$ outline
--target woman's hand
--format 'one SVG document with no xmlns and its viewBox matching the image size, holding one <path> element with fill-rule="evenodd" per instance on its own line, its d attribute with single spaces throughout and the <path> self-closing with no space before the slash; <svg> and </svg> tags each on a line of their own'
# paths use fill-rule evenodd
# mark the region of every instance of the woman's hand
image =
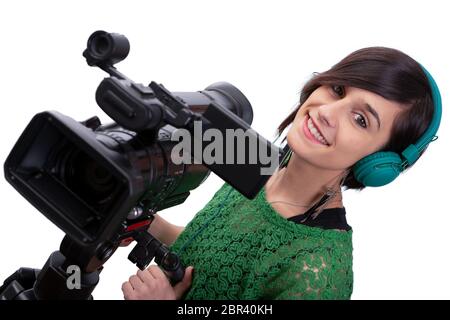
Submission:
<svg viewBox="0 0 450 320">
<path fill-rule="evenodd" d="M 125 300 L 177 300 L 181 298 L 187 289 L 191 286 L 193 269 L 192 266 L 186 268 L 184 276 L 182 280 L 174 286 L 172 287 L 167 277 L 157 265 L 153 265 L 143 271 L 138 270 L 136 275 L 131 276 L 129 280 L 121 285 Z"/>
</svg>

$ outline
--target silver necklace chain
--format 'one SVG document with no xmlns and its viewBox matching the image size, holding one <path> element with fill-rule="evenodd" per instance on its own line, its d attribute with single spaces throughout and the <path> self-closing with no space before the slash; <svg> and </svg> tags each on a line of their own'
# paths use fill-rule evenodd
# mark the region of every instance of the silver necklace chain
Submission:
<svg viewBox="0 0 450 320">
<path fill-rule="evenodd" d="M 339 185 L 339 189 L 340 190 L 336 191 L 331 187 L 327 187 L 327 190 L 323 196 L 327 194 L 329 195 L 329 198 L 318 208 L 318 212 L 314 215 L 314 219 L 318 214 L 323 211 L 324 206 L 327 204 L 333 203 L 334 202 L 329 202 L 338 194 L 342 194 L 341 189 L 342 186 L 348 173 L 348 170 L 347 170 L 344 177 Z M 278 203 L 284 203 L 289 205 L 296 206 L 304 208 L 310 208 L 316 204 L 316 201 L 311 204 L 307 205 L 289 202 L 290 201 L 280 200 L 276 200 L 274 201 L 270 201 L 269 204 Z M 340 176 L 342 174 L 339 174 L 331 179 L 332 182 L 335 178 Z"/>
</svg>

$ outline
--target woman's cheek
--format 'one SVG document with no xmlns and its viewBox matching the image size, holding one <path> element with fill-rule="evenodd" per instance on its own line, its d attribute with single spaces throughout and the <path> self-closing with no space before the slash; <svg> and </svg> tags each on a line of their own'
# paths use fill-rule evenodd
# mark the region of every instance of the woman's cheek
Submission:
<svg viewBox="0 0 450 320">
<path fill-rule="evenodd" d="M 360 159 L 366 154 L 369 149 L 366 141 L 353 137 L 348 137 L 348 138 L 337 141 L 336 148 L 336 153 L 340 155 L 339 158 L 345 158 L 345 162 L 351 165 L 355 162 Z"/>
</svg>

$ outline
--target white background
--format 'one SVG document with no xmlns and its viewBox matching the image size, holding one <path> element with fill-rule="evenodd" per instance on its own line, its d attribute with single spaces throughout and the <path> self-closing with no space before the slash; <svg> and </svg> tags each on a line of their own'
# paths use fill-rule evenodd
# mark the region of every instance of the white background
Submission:
<svg viewBox="0 0 450 320">
<path fill-rule="evenodd" d="M 354 299 L 450 299 L 449 209 L 447 204 L 448 190 L 449 137 L 447 105 L 450 82 L 448 31 L 450 27 L 445 1 L 248 1 L 88 1 L 66 2 L 64 1 L 7 1 L 0 4 L 0 86 L 1 138 L 0 159 L 2 164 L 17 139 L 33 115 L 44 110 L 57 110 L 80 121 L 97 114 L 105 123 L 110 119 L 95 105 L 94 94 L 97 86 L 106 74 L 101 70 L 88 67 L 81 55 L 89 35 L 98 29 L 125 34 L 131 42 L 131 52 L 126 60 L 116 66 L 135 81 L 147 84 L 152 80 L 162 83 L 171 91 L 198 91 L 217 81 L 228 81 L 240 88 L 252 103 L 254 110 L 253 128 L 269 139 L 274 137 L 275 128 L 293 108 L 299 97 L 299 90 L 312 72 L 326 70 L 350 52 L 363 47 L 378 45 L 399 48 L 427 67 L 440 86 L 444 110 L 438 142 L 433 143 L 418 164 L 390 185 L 380 188 L 367 189 L 360 193 L 349 191 L 343 194 L 349 222 L 354 231 Z M 0 282 L 21 266 L 41 268 L 51 251 L 58 249 L 63 233 L 19 195 L 2 177 L 0 184 L 2 207 L 0 214 Z M 94 294 L 95 299 L 122 299 L 121 285 L 137 268 L 126 259 L 131 247 L 118 250 L 106 265 Z M 173 223 L 184 225 L 205 205 L 223 182 L 212 174 L 182 205 L 164 211 L 160 214 Z"/>
</svg>

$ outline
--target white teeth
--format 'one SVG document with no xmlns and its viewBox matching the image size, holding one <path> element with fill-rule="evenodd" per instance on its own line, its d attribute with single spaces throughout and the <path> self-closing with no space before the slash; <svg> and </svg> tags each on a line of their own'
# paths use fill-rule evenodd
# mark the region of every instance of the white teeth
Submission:
<svg viewBox="0 0 450 320">
<path fill-rule="evenodd" d="M 310 131 L 316 139 L 322 143 L 322 144 L 327 145 L 328 145 L 327 141 L 324 138 L 318 131 L 314 125 L 310 117 L 307 122 L 307 125 Z"/>
</svg>

